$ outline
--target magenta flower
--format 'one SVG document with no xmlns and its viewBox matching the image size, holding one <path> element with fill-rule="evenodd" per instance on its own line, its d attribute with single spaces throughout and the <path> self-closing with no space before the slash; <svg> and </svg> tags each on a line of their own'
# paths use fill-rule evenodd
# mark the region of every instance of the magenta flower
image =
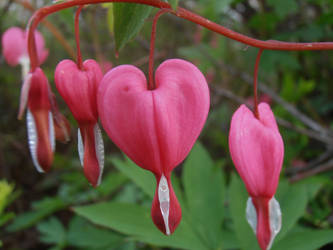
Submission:
<svg viewBox="0 0 333 250">
<path fill-rule="evenodd" d="M 28 106 L 27 115 L 28 141 L 31 154 L 35 166 L 39 172 L 45 172 L 50 169 L 53 159 L 53 152 L 55 147 L 53 118 L 51 113 L 50 92 L 48 80 L 43 72 L 39 67 L 33 73 L 29 73 L 25 81 L 22 93 L 23 96 L 27 95 L 26 101 Z M 20 102 L 25 106 L 24 102 Z M 22 113 L 24 109 L 23 107 L 21 113 Z"/>
<path fill-rule="evenodd" d="M 247 216 L 250 224 L 256 233 L 259 244 L 262 249 L 269 249 L 276 234 L 279 232 L 281 224 L 281 214 L 279 205 L 274 196 L 277 188 L 279 177 L 283 162 L 284 148 L 282 138 L 280 134 L 273 114 L 268 104 L 262 103 L 258 106 L 259 116 L 258 120 L 253 113 L 245 105 L 241 105 L 239 109 L 234 113 L 232 118 L 229 137 L 229 146 L 232 159 L 238 172 L 245 184 L 247 190 L 251 198 L 248 199 Z"/>
<path fill-rule="evenodd" d="M 184 160 L 201 132 L 207 117 L 210 103 L 209 96 L 209 90 L 205 79 L 201 72 L 192 64 L 186 61 L 178 59 L 172 59 L 166 61 L 159 66 L 155 74 L 156 89 L 148 90 L 146 79 L 142 71 L 132 65 L 124 65 L 114 68 L 105 75 L 98 90 L 98 109 L 102 124 L 108 135 L 117 146 L 139 166 L 150 171 L 156 176 L 157 186 L 151 212 L 152 218 L 155 224 L 163 233 L 168 235 L 174 232 L 181 219 L 181 209 L 172 187 L 170 180 L 171 171 Z"/>
<path fill-rule="evenodd" d="M 55 72 L 55 82 L 58 90 L 70 109 L 79 126 L 78 135 L 78 147 L 81 164 L 84 169 L 84 173 L 89 182 L 95 187 L 100 184 L 104 163 L 104 148 L 101 133 L 98 124 L 98 116 L 96 96 L 98 86 L 103 76 L 99 65 L 92 59 L 84 61 L 82 70 L 79 69 L 76 63 L 70 60 L 62 60 L 57 66 Z"/>
<path fill-rule="evenodd" d="M 18 27 L 11 27 L 4 32 L 2 38 L 2 42 L 3 54 L 6 61 L 9 65 L 14 66 L 20 64 L 24 64 L 29 63 L 29 59 L 27 49 L 27 36 L 26 32 L 22 29 Z M 45 47 L 45 43 L 43 37 L 37 30 L 35 33 L 35 39 L 38 58 L 41 65 L 46 59 L 48 55 L 48 51 Z"/>
</svg>

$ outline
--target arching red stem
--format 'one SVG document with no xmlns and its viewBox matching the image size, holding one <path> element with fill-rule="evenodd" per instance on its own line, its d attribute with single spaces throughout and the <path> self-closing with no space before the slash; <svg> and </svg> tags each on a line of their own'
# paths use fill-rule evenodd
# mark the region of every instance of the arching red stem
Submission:
<svg viewBox="0 0 333 250">
<path fill-rule="evenodd" d="M 160 0 L 73 0 L 71 1 L 67 1 L 49 6 L 43 7 L 36 11 L 29 21 L 28 50 L 31 63 L 31 71 L 34 71 L 38 65 L 38 61 L 36 53 L 34 38 L 33 34 L 40 21 L 50 14 L 70 7 L 91 4 L 110 2 L 122 2 L 142 4 L 149 5 L 157 8 L 161 8 L 169 9 L 171 13 L 181 18 L 188 20 L 229 38 L 251 46 L 263 49 L 276 50 L 287 50 L 291 51 L 302 50 L 333 50 L 333 42 L 296 43 L 291 42 L 271 41 L 273 40 L 265 41 L 255 39 L 231 30 L 187 10 L 179 7 L 177 10 L 173 10 L 169 4 Z"/>
</svg>

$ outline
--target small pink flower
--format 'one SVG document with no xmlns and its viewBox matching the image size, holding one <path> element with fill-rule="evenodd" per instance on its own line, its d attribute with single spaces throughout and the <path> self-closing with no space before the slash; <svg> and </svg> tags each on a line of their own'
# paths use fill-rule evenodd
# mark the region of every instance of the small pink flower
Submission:
<svg viewBox="0 0 333 250">
<path fill-rule="evenodd" d="M 4 32 L 2 36 L 2 42 L 3 54 L 6 61 L 9 65 L 14 66 L 18 65 L 20 63 L 24 63 L 24 61 L 29 60 L 28 56 L 27 47 L 27 36 L 26 32 L 22 29 L 18 27 L 11 27 Z M 39 59 L 39 63 L 42 64 L 46 59 L 48 55 L 48 51 L 45 47 L 45 43 L 43 37 L 37 30 L 35 33 L 35 37 L 37 53 Z"/>
<path fill-rule="evenodd" d="M 205 79 L 201 72 L 192 64 L 186 61 L 178 59 L 172 59 L 166 61 L 159 66 L 155 73 L 156 88 L 152 90 L 147 89 L 146 79 L 142 71 L 132 65 L 123 65 L 114 68 L 105 75 L 98 90 L 98 109 L 102 124 L 108 135 L 117 146 L 139 166 L 150 171 L 156 176 L 157 186 L 152 206 L 151 215 L 155 224 L 163 233 L 168 235 L 174 232 L 181 219 L 181 209 L 172 187 L 170 180 L 171 171 L 184 160 L 201 132 L 207 117 L 210 103 L 209 98 L 209 90 Z"/>
<path fill-rule="evenodd" d="M 232 159 L 238 172 L 245 184 L 247 190 L 251 198 L 248 200 L 248 216 L 253 217 L 249 222 L 256 232 L 259 244 L 262 249 L 268 249 L 280 228 L 279 222 L 275 225 L 269 221 L 274 217 L 280 219 L 281 214 L 278 203 L 273 197 L 277 188 L 280 172 L 282 167 L 284 151 L 283 141 L 278 129 L 274 116 L 268 104 L 262 103 L 258 105 L 259 119 L 254 116 L 253 112 L 248 109 L 245 105 L 241 105 L 239 109 L 234 113 L 232 118 L 229 137 L 229 146 Z M 256 211 L 253 214 L 253 205 Z"/>
<path fill-rule="evenodd" d="M 98 124 L 98 114 L 96 97 L 98 86 L 103 76 L 100 66 L 92 59 L 84 61 L 82 70 L 79 69 L 76 63 L 70 60 L 62 60 L 57 66 L 55 72 L 55 81 L 57 89 L 67 104 L 79 125 L 78 136 L 78 147 L 81 164 L 84 169 L 84 173 L 89 182 L 95 187 L 100 184 L 104 163 L 104 148 L 101 133 Z"/>
</svg>

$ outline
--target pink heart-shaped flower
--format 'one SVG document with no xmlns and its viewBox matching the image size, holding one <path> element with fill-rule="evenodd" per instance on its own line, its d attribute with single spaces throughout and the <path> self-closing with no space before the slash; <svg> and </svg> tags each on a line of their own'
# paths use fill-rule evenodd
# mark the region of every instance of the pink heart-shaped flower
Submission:
<svg viewBox="0 0 333 250">
<path fill-rule="evenodd" d="M 76 63 L 70 60 L 62 60 L 57 66 L 55 72 L 55 81 L 57 89 L 67 104 L 79 125 L 78 136 L 78 148 L 81 164 L 84 169 L 85 176 L 94 187 L 100 184 L 104 163 L 104 148 L 102 138 L 98 124 L 98 116 L 96 96 L 98 86 L 103 76 L 102 72 L 96 61 L 90 59 L 83 62 L 83 68 L 79 69 Z"/>
<path fill-rule="evenodd" d="M 155 76 L 156 89 L 148 90 L 146 79 L 142 71 L 131 65 L 118 66 L 107 73 L 102 80 L 98 92 L 98 110 L 102 124 L 107 133 L 114 143 L 139 166 L 154 173 L 158 182 L 158 188 L 153 202 L 152 215 L 154 222 L 162 232 L 169 234 L 173 232 L 180 221 L 181 215 L 181 210 L 173 191 L 169 180 L 172 169 L 182 162 L 189 152 L 201 132 L 207 117 L 210 103 L 208 86 L 204 77 L 197 67 L 186 61 L 178 59 L 170 59 L 161 64 L 156 71 Z"/>
</svg>

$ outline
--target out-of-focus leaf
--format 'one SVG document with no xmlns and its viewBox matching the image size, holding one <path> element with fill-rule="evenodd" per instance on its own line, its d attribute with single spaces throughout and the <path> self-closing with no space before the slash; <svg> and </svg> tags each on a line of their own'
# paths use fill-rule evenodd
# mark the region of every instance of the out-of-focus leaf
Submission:
<svg viewBox="0 0 333 250">
<path fill-rule="evenodd" d="M 277 236 L 275 241 L 277 242 L 285 236 L 296 223 L 300 217 L 304 214 L 308 200 L 308 192 L 305 184 L 299 183 L 295 184 L 289 185 L 287 192 L 286 191 L 282 197 L 277 192 L 276 198 L 280 204 L 282 215 L 282 227 L 280 232 Z"/>
<path fill-rule="evenodd" d="M 114 191 L 120 187 L 128 180 L 124 174 L 117 172 L 111 172 L 111 173 L 104 177 L 100 185 L 100 186 L 97 187 L 96 190 L 103 195 L 107 195 L 112 193 Z"/>
<path fill-rule="evenodd" d="M 282 250 L 280 249 L 287 250 L 314 250 L 318 249 L 328 243 L 333 242 L 333 230 L 311 230 L 309 229 L 303 232 L 296 232 L 288 233 L 284 239 L 278 242 L 273 246 L 272 250 Z"/>
<path fill-rule="evenodd" d="M 130 179 L 136 183 L 145 193 L 151 197 L 153 198 L 156 185 L 155 177 L 150 172 L 139 167 L 127 157 L 125 161 L 118 158 L 112 158 L 111 161 L 115 167 Z"/>
<path fill-rule="evenodd" d="M 222 225 L 224 210 L 224 182 L 221 168 L 215 166 L 208 153 L 200 143 L 197 143 L 193 148 L 190 154 L 185 162 L 182 176 L 185 190 L 186 201 L 191 217 L 191 222 L 194 226 L 205 239 L 207 244 L 213 249 L 218 249 L 223 242 L 219 239 Z"/>
<path fill-rule="evenodd" d="M 124 237 L 122 237 L 118 234 L 109 230 L 98 228 L 82 218 L 76 215 L 70 222 L 68 231 L 67 240 L 71 246 L 88 248 L 91 249 L 99 248 L 104 249 L 117 249 L 124 239 Z"/>
<path fill-rule="evenodd" d="M 64 227 L 60 221 L 56 218 L 52 216 L 49 220 L 45 221 L 42 222 L 37 225 L 37 228 L 41 235 L 40 238 L 42 242 L 51 244 L 55 244 L 60 246 L 64 246 L 66 243 L 66 231 Z"/>
<path fill-rule="evenodd" d="M 114 34 L 114 20 L 113 7 L 113 3 L 108 3 L 107 18 L 107 25 L 110 33 L 113 34 Z"/>
<path fill-rule="evenodd" d="M 178 8 L 179 0 L 168 0 L 169 3 L 174 10 L 176 10 Z"/>
<path fill-rule="evenodd" d="M 10 220 L 14 218 L 15 217 L 15 213 L 11 212 L 7 213 L 5 213 L 0 215 L 0 226 L 4 225 L 6 223 Z"/>
<path fill-rule="evenodd" d="M 114 3 L 113 6 L 114 29 L 114 33 L 116 45 L 116 50 L 118 51 L 124 47 L 127 42 L 131 39 L 139 32 L 143 25 L 145 20 L 149 15 L 152 9 L 152 7 L 146 5 L 129 3 Z"/>
<path fill-rule="evenodd" d="M 231 217 L 234 225 L 234 230 L 239 241 L 241 246 L 241 249 L 246 250 L 250 249 L 253 250 L 259 250 L 255 235 L 247 222 L 246 217 L 246 204 L 248 197 L 244 184 L 242 184 L 241 180 L 233 173 L 229 190 L 229 200 Z"/>
<path fill-rule="evenodd" d="M 47 216 L 57 211 L 62 209 L 68 205 L 61 200 L 57 198 L 47 198 L 41 201 L 33 203 L 33 211 L 32 211 L 18 215 L 13 222 L 6 229 L 11 232 L 18 231 L 29 227 L 35 224 Z"/>
<path fill-rule="evenodd" d="M 185 249 L 205 249 L 205 248 L 197 237 L 193 233 L 190 227 L 182 221 L 173 235 L 169 236 L 163 235 L 153 224 L 151 218 L 149 209 L 137 205 L 131 204 L 111 202 L 101 203 L 93 205 L 79 207 L 75 207 L 74 210 L 77 214 L 91 221 L 96 224 L 107 227 L 122 233 L 133 236 L 136 239 L 141 241 L 159 246 L 168 247 L 175 247 Z"/>
<path fill-rule="evenodd" d="M 267 3 L 273 7 L 275 11 L 275 12 L 280 18 L 284 18 L 287 15 L 296 12 L 298 9 L 298 5 L 296 1 L 294 0 L 281 0 L 277 1 L 273 0 L 267 0 Z"/>
</svg>

